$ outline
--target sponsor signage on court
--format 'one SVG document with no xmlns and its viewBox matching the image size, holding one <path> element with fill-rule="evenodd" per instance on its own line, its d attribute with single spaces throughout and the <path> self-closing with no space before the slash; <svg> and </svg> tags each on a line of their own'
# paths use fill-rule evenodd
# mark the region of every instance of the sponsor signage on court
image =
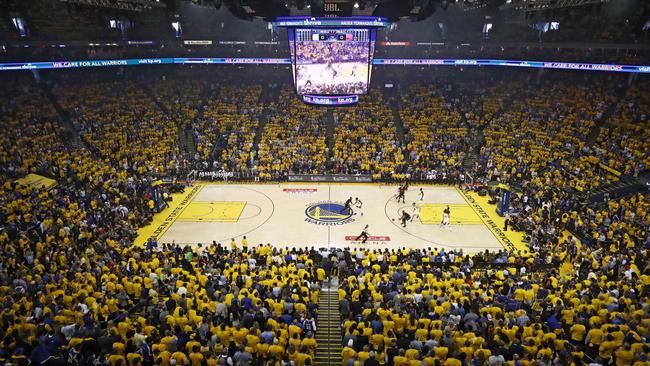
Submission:
<svg viewBox="0 0 650 366">
<path fill-rule="evenodd" d="M 369 236 L 367 240 L 368 241 L 381 241 L 385 242 L 386 241 L 390 241 L 390 237 L 388 236 Z M 356 241 L 358 237 L 359 236 L 345 236 L 345 240 L 348 241 Z"/>
<path fill-rule="evenodd" d="M 303 181 L 312 182 L 372 182 L 372 176 L 368 175 L 345 175 L 341 174 L 335 175 L 321 175 L 317 174 L 313 175 L 303 174 L 289 174 L 288 177 L 288 181 L 297 182 Z"/>
<path fill-rule="evenodd" d="M 284 187 L 283 192 L 290 193 L 314 193 L 318 191 L 318 189 L 312 188 L 285 188 Z"/>
</svg>

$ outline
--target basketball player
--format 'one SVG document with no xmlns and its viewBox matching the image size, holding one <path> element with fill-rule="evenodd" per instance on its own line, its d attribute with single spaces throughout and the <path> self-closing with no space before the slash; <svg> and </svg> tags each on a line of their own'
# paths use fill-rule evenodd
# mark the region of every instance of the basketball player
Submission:
<svg viewBox="0 0 650 366">
<path fill-rule="evenodd" d="M 363 202 L 357 197 L 356 197 L 354 202 L 354 206 L 358 209 L 360 209 L 356 212 L 360 212 L 360 215 L 363 216 L 363 212 L 361 212 L 361 209 L 363 205 Z"/>
<path fill-rule="evenodd" d="M 424 195 L 423 189 L 421 188 L 420 187 L 419 193 L 419 197 L 420 201 L 423 201 Z"/>
<path fill-rule="evenodd" d="M 404 186 L 400 186 L 398 189 L 397 200 L 398 204 L 400 202 L 400 198 L 404 204 L 405 202 L 405 188 Z"/>
<path fill-rule="evenodd" d="M 361 209 L 363 204 L 363 202 L 357 197 L 356 196 L 354 204 L 357 208 Z"/>
<path fill-rule="evenodd" d="M 347 200 L 346 199 L 345 205 L 341 212 L 342 213 L 352 213 L 352 197 L 348 197 L 350 198 Z"/>
<path fill-rule="evenodd" d="M 413 202 L 412 207 L 412 215 L 410 220 L 411 222 L 417 217 L 419 220 L 419 206 L 418 208 L 415 202 Z"/>
<path fill-rule="evenodd" d="M 406 227 L 406 223 L 411 220 L 411 215 L 410 215 L 405 211 L 407 210 L 403 210 L 402 213 L 401 220 L 403 228 L 404 227 Z"/>
<path fill-rule="evenodd" d="M 369 226 L 367 223 L 363 229 L 361 233 L 355 240 L 355 241 L 359 241 L 362 237 L 363 238 L 362 242 L 360 243 L 365 244 L 369 236 L 368 231 Z"/>
<path fill-rule="evenodd" d="M 450 209 L 448 205 L 444 210 L 443 213 L 443 217 L 441 223 L 441 228 L 446 227 L 444 226 L 449 226 L 450 222 Z"/>
</svg>

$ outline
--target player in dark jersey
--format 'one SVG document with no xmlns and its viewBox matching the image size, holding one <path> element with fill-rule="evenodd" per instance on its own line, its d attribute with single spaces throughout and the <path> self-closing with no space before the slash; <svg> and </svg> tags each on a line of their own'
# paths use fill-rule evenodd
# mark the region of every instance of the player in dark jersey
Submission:
<svg viewBox="0 0 650 366">
<path fill-rule="evenodd" d="M 401 199 L 404 204 L 405 202 L 405 190 L 404 186 L 401 186 L 398 188 L 397 201 L 399 203 Z"/>
<path fill-rule="evenodd" d="M 342 213 L 349 213 L 351 214 L 353 212 L 352 209 L 353 200 L 351 196 L 345 203 L 344 207 L 341 212 Z"/>
<path fill-rule="evenodd" d="M 362 242 L 360 243 L 365 244 L 369 237 L 368 230 L 369 225 L 365 225 L 361 233 L 355 240 L 356 241 L 358 241 L 363 238 Z"/>
<path fill-rule="evenodd" d="M 405 211 L 407 210 L 403 210 L 402 213 L 401 218 L 402 226 L 405 227 L 406 227 L 406 223 L 411 220 L 411 215 L 410 215 Z"/>
</svg>

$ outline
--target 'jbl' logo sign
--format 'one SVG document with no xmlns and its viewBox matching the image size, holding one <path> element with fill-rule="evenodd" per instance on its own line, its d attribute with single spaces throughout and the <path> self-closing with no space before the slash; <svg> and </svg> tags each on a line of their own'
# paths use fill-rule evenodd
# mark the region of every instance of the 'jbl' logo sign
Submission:
<svg viewBox="0 0 650 366">
<path fill-rule="evenodd" d="M 337 3 L 325 3 L 324 6 L 324 11 L 327 12 L 339 12 L 343 10 L 339 8 L 339 4 Z"/>
</svg>

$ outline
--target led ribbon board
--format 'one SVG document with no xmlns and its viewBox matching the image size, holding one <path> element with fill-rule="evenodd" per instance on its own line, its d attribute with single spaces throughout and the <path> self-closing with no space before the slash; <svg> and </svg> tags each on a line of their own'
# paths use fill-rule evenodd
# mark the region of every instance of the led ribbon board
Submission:
<svg viewBox="0 0 650 366">
<path fill-rule="evenodd" d="M 89 60 L 67 61 L 39 62 L 26 62 L 0 63 L 0 71 L 34 69 L 46 69 L 69 68 L 94 67 L 123 66 L 148 65 L 157 64 L 174 64 L 174 58 L 148 58 L 146 59 L 129 59 L 107 60 Z"/>
<path fill-rule="evenodd" d="M 302 17 L 297 16 L 295 17 L 279 17 L 272 24 L 276 27 L 304 27 L 315 28 L 322 27 L 326 28 L 337 27 L 362 27 L 366 28 L 371 27 L 386 27 L 390 25 L 386 18 L 378 17 L 367 17 L 361 16 L 357 17 L 335 18 L 317 18 L 304 16 Z"/>
<path fill-rule="evenodd" d="M 430 66 L 444 65 L 451 66 L 497 66 L 516 67 L 539 68 L 560 69 L 621 72 L 646 73 L 650 73 L 650 66 L 642 65 L 599 64 L 546 61 L 499 60 L 491 59 L 377 59 L 373 61 L 375 65 L 407 65 Z"/>
<path fill-rule="evenodd" d="M 134 66 L 168 64 L 254 64 L 258 65 L 262 64 L 291 65 L 291 59 L 285 58 L 148 58 L 144 59 L 91 60 L 36 62 L 22 62 L 0 63 L 0 71 L 26 70 L 37 69 L 57 69 L 91 67 Z M 392 65 L 413 66 L 490 66 L 513 67 L 559 69 L 589 71 L 599 71 L 633 73 L 650 73 L 650 65 L 595 64 L 589 63 L 578 63 L 547 61 L 529 61 L 482 59 L 373 59 L 373 65 L 388 66 Z"/>
<path fill-rule="evenodd" d="M 174 63 L 181 64 L 291 64 L 290 59 L 276 58 L 174 58 Z"/>
<path fill-rule="evenodd" d="M 338 96 L 314 95 L 302 95 L 302 98 L 305 103 L 317 105 L 333 106 L 337 106 L 354 104 L 358 102 L 358 95 Z"/>
</svg>

